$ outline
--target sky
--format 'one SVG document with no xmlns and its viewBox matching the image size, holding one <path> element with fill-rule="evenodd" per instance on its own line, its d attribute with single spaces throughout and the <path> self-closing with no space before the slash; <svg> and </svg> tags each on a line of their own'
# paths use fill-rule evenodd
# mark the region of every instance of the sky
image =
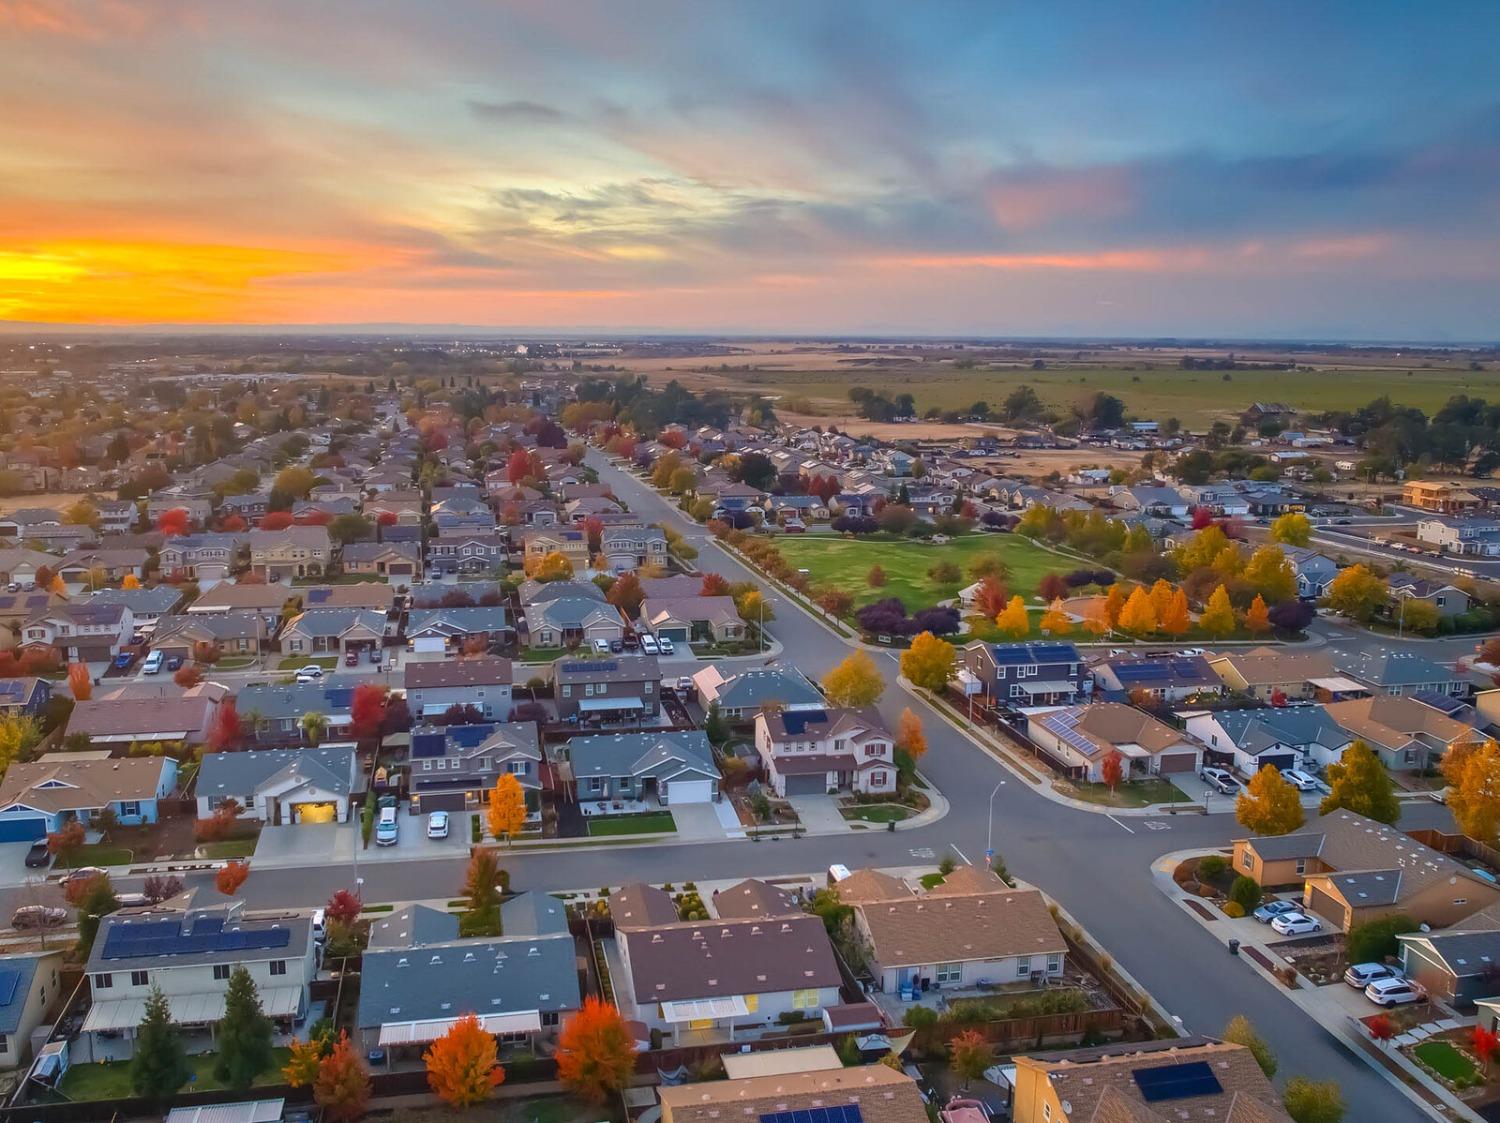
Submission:
<svg viewBox="0 0 1500 1123">
<path fill-rule="evenodd" d="M 1138 0 L 845 3 L 838 0 L 611 0 L 232 0 L 0 0 L 0 321 L 60 324 L 429 324 L 629 331 L 1496 340 L 1500 332 L 1500 3 L 1473 1 Z"/>
</svg>

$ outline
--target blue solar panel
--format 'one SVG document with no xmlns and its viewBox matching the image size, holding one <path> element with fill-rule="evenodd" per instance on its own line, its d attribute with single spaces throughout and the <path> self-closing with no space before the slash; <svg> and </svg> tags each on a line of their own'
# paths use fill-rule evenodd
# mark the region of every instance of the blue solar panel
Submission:
<svg viewBox="0 0 1500 1123">
<path fill-rule="evenodd" d="M 329 687 L 324 690 L 325 703 L 334 709 L 345 709 L 352 705 L 353 687 Z"/>
<path fill-rule="evenodd" d="M 784 1112 L 763 1114 L 759 1116 L 759 1123 L 864 1123 L 860 1107 L 856 1104 L 838 1106 L 820 1107 Z"/>
<path fill-rule="evenodd" d="M 492 734 L 495 728 L 493 724 L 474 724 L 470 725 L 448 727 L 447 733 L 448 738 L 457 745 L 463 748 L 475 748 Z"/>
<path fill-rule="evenodd" d="M 610 660 L 595 662 L 585 662 L 564 664 L 561 670 L 571 673 L 583 673 L 595 671 L 613 672 L 619 668 L 619 663 Z"/>
<path fill-rule="evenodd" d="M 0 1007 L 9 1006 L 15 996 L 21 977 L 21 972 L 12 968 L 0 969 Z"/>
<path fill-rule="evenodd" d="M 812 709 L 808 710 L 784 710 L 781 716 L 783 724 L 789 734 L 799 736 L 804 733 L 808 725 L 825 722 L 827 718 L 826 712 L 821 709 Z"/>
<path fill-rule="evenodd" d="M 411 745 L 411 755 L 416 758 L 443 756 L 446 751 L 446 734 L 441 732 L 431 732 L 413 734 Z"/>
<path fill-rule="evenodd" d="M 288 946 L 291 934 L 288 928 L 223 931 L 219 928 L 203 927 L 197 921 L 189 934 L 183 935 L 175 922 L 168 921 L 114 926 L 111 930 L 102 957 L 107 960 L 248 950 L 265 950 Z"/>
<path fill-rule="evenodd" d="M 1222 1092 L 1222 1087 L 1206 1061 L 1192 1061 L 1171 1065 L 1138 1069 L 1132 1074 L 1144 1100 L 1149 1103 L 1218 1094 Z"/>
<path fill-rule="evenodd" d="M 1034 663 L 1076 663 L 1082 660 L 1073 644 L 1004 644 L 991 646 L 992 655 L 997 664 Z"/>
<path fill-rule="evenodd" d="M 309 606 L 322 604 L 331 598 L 332 590 L 327 588 L 315 588 L 307 591 L 306 596 L 306 602 Z"/>
</svg>

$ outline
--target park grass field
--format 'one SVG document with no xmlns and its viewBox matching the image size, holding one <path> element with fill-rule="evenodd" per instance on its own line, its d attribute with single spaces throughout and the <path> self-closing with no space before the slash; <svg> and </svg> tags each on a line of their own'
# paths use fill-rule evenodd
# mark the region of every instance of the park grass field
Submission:
<svg viewBox="0 0 1500 1123">
<path fill-rule="evenodd" d="M 900 598 L 911 612 L 957 596 L 958 590 L 974 581 L 967 569 L 979 557 L 996 556 L 1009 568 L 1008 589 L 1031 600 L 1043 575 L 1066 572 L 1082 565 L 1044 550 L 1025 539 L 1014 535 L 979 533 L 960 537 L 940 546 L 914 540 L 876 537 L 855 539 L 817 535 L 778 537 L 777 546 L 793 569 L 808 569 L 813 586 L 827 585 L 852 593 L 857 608 L 892 595 Z M 928 577 L 928 570 L 944 561 L 957 565 L 963 574 L 958 581 L 938 582 Z M 878 564 L 886 573 L 887 583 L 874 589 L 865 580 L 869 570 Z"/>
</svg>

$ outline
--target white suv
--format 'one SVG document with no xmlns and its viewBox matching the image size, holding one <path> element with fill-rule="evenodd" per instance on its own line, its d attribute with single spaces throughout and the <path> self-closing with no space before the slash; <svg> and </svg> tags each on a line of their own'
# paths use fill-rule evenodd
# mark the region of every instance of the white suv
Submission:
<svg viewBox="0 0 1500 1123">
<path fill-rule="evenodd" d="M 1317 789 L 1317 782 L 1314 777 L 1307 773 L 1297 769 L 1286 769 L 1281 774 L 1283 779 L 1302 792 L 1313 791 Z"/>
<path fill-rule="evenodd" d="M 655 637 L 649 633 L 642 633 L 640 637 L 640 643 L 641 649 L 644 653 L 654 655 L 660 654 L 660 649 Z"/>
</svg>

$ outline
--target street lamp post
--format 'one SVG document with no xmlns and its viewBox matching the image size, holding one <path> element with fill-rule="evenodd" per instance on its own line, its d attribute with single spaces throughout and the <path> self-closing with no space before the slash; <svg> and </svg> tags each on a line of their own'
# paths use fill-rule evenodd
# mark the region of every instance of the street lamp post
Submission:
<svg viewBox="0 0 1500 1123">
<path fill-rule="evenodd" d="M 1006 781 L 1000 780 L 995 786 L 989 798 L 987 832 L 987 840 L 985 853 L 987 866 L 992 865 L 994 860 L 993 837 L 993 802 L 1000 789 L 1005 785 Z"/>
</svg>

